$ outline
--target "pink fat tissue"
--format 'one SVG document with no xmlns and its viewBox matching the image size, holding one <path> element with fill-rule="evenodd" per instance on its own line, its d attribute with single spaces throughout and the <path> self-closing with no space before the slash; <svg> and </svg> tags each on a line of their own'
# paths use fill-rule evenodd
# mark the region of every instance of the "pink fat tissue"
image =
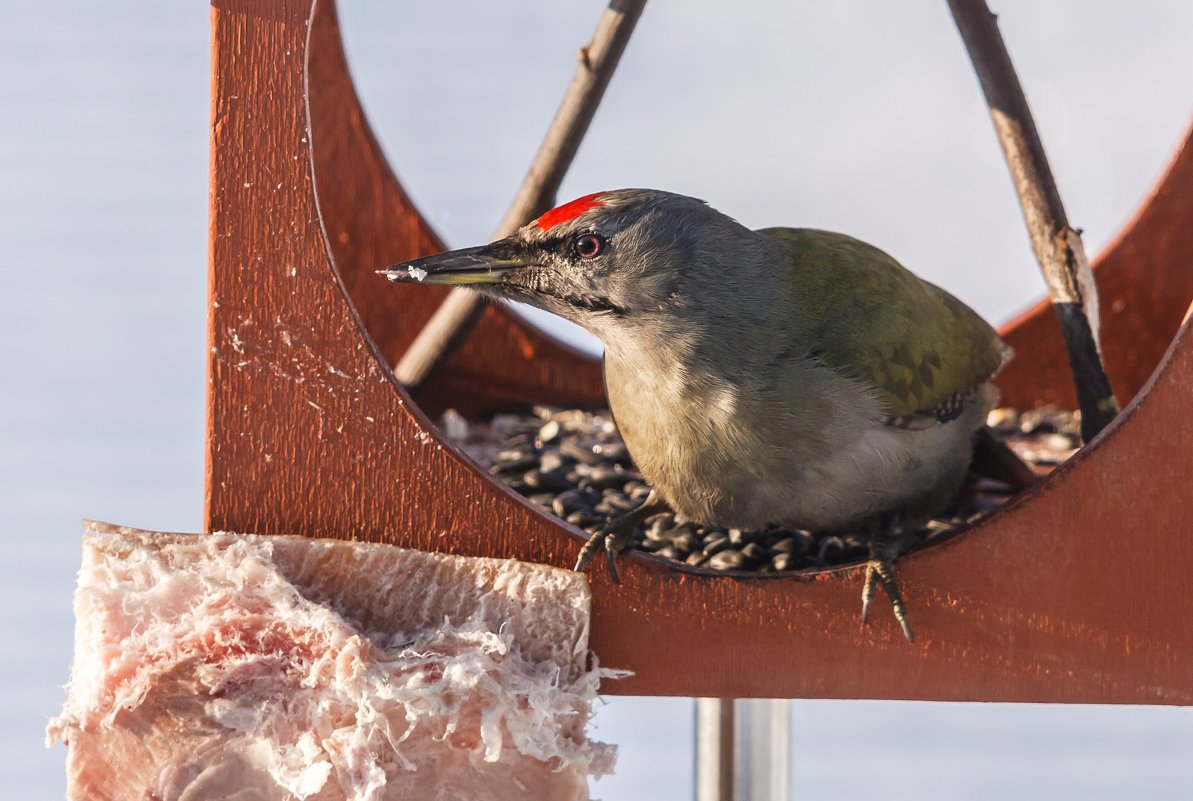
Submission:
<svg viewBox="0 0 1193 801">
<path fill-rule="evenodd" d="M 86 533 L 76 601 L 75 653 L 65 709 L 49 726 L 48 739 L 67 742 L 70 799 L 159 799 L 163 801 L 299 799 L 373 801 L 384 799 L 587 799 L 587 777 L 611 772 L 615 747 L 586 739 L 586 729 L 601 678 L 615 672 L 587 666 L 590 595 L 583 575 L 530 563 L 423 553 L 384 545 L 291 537 L 168 535 L 124 529 L 116 533 Z"/>
</svg>

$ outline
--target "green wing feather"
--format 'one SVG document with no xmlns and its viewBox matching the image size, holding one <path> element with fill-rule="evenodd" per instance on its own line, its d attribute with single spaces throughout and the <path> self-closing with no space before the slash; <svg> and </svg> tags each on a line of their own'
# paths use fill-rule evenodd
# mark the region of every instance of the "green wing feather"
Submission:
<svg viewBox="0 0 1193 801">
<path fill-rule="evenodd" d="M 949 400 L 955 393 L 976 387 L 990 378 L 1008 358 L 1009 350 L 994 331 L 976 312 L 940 288 L 915 276 L 883 251 L 845 235 L 810 229 L 771 228 L 760 231 L 780 241 L 791 256 L 798 296 L 810 298 L 797 314 L 800 336 L 826 364 L 873 383 L 893 417 L 930 411 Z"/>
</svg>

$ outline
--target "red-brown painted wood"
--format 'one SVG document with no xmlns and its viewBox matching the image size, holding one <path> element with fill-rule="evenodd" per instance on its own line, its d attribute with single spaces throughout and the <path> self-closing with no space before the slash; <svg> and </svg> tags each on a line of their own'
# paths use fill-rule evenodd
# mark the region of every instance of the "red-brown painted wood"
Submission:
<svg viewBox="0 0 1193 801">
<path fill-rule="evenodd" d="M 1108 376 L 1121 405 L 1127 403 L 1146 383 L 1175 334 L 1193 297 L 1193 137 L 1190 127 L 1164 175 L 1119 235 L 1092 263 L 1101 300 L 1102 348 Z M 1046 299 L 1010 322 L 1001 331 L 1019 355 L 997 377 L 1003 402 L 1022 409 L 1048 404 L 1075 409 L 1075 396 L 1066 353 L 1050 303 Z"/>
<path fill-rule="evenodd" d="M 309 111 L 313 139 L 321 145 L 313 150 L 315 174 L 326 178 L 319 183 L 319 206 L 331 254 L 347 291 L 372 338 L 390 365 L 394 364 L 446 294 L 447 287 L 385 286 L 375 274 L 376 269 L 447 248 L 419 214 L 393 175 L 365 119 L 346 65 L 333 2 L 319 6 L 313 19 L 309 65 Z M 569 407 L 589 407 L 604 404 L 599 362 L 551 338 L 506 309 L 489 308 L 472 334 L 469 348 L 460 350 L 440 374 L 428 381 L 415 398 L 423 410 L 434 416 L 450 406 L 469 416 L 543 403 Z"/>
<path fill-rule="evenodd" d="M 418 548 L 570 565 L 581 542 L 580 534 L 537 512 L 446 445 L 385 368 L 430 311 L 428 292 L 406 294 L 370 276 L 376 265 L 414 256 L 439 244 L 381 161 L 344 69 L 330 0 L 222 0 L 214 5 L 212 172 L 207 528 L 369 539 Z M 1167 317 L 1149 341 L 1171 341 L 1162 365 L 1115 424 L 1039 486 L 966 532 L 900 560 L 900 571 L 920 641 L 907 645 L 889 615 L 865 629 L 858 625 L 861 573 L 857 568 L 765 579 L 694 576 L 633 556 L 624 560 L 622 586 L 595 571 L 592 646 L 604 664 L 636 671 L 630 679 L 607 683 L 606 692 L 638 694 L 1191 704 L 1193 601 L 1182 572 L 1193 560 L 1193 499 L 1186 482 L 1193 469 L 1193 338 L 1188 321 L 1173 342 Z M 573 355 L 499 311 L 490 311 L 486 328 L 449 367 L 434 404 L 464 399 L 476 410 L 525 398 L 597 398 L 595 363 Z M 1172 232 L 1190 224 L 1193 179 L 1174 168 L 1162 192 L 1115 247 L 1157 266 L 1152 273 L 1105 285 L 1104 306 L 1134 309 L 1141 279 L 1173 281 L 1169 267 L 1193 262 L 1193 242 Z M 1029 370 L 1003 387 L 1013 398 L 1042 399 L 1022 387 L 1056 387 L 1069 379 L 1061 369 L 1039 376 Z M 1046 334 L 1024 338 L 1012 327 L 1021 363 L 1044 365 Z M 1150 316 L 1132 311 L 1144 329 Z"/>
</svg>

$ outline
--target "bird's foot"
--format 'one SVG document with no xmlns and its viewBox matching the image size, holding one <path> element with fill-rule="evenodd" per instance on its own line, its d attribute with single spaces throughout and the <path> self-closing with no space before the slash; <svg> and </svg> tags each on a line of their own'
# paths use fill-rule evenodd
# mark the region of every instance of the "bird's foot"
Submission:
<svg viewBox="0 0 1193 801">
<path fill-rule="evenodd" d="M 619 553 L 632 547 L 636 529 L 645 519 L 668 508 L 666 502 L 662 501 L 653 490 L 638 508 L 612 520 L 591 536 L 579 552 L 574 570 L 583 571 L 601 549 L 605 551 L 608 569 L 614 583 L 620 583 L 620 579 L 616 566 L 616 559 Z"/>
<path fill-rule="evenodd" d="M 616 566 L 616 558 L 619 553 L 632 547 L 635 526 L 619 526 L 628 515 L 617 519 L 608 524 L 591 536 L 580 551 L 575 567 L 575 571 L 582 571 L 601 549 L 605 551 L 608 569 L 613 582 L 619 585 L 620 579 Z"/>
<path fill-rule="evenodd" d="M 870 544 L 870 557 L 867 563 L 862 596 L 862 623 L 868 625 L 871 605 L 874 599 L 878 585 L 881 585 L 891 602 L 894 615 L 908 641 L 914 643 L 914 637 L 909 623 L 906 606 L 896 579 L 893 561 L 896 554 L 892 535 L 895 522 L 893 516 L 885 515 L 871 535 Z"/>
</svg>

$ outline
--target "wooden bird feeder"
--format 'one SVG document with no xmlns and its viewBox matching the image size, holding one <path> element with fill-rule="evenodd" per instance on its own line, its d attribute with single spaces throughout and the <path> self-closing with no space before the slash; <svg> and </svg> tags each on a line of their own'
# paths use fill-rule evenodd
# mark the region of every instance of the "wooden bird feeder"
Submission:
<svg viewBox="0 0 1193 801">
<path fill-rule="evenodd" d="M 387 286 L 373 270 L 444 248 L 390 171 L 367 124 L 347 70 L 334 5 L 330 0 L 217 0 L 214 4 L 209 396 L 205 529 L 349 537 L 420 549 L 571 565 L 585 535 L 534 509 L 444 440 L 428 418 L 450 405 L 469 416 L 533 402 L 580 407 L 604 405 L 599 363 L 558 343 L 502 308 L 490 307 L 467 344 L 415 399 L 404 393 L 389 370 L 443 297 L 434 287 Z M 1047 479 L 962 533 L 908 555 L 898 564 L 919 640 L 908 645 L 890 617 L 859 626 L 860 567 L 747 579 L 693 575 L 634 553 L 622 559 L 623 585 L 613 585 L 604 569 L 593 571 L 592 647 L 604 665 L 633 670 L 632 677 L 607 684 L 609 693 L 655 695 L 1193 704 L 1193 599 L 1186 574 L 1193 561 L 1193 421 L 1193 334 L 1186 311 L 1193 296 L 1193 143 L 1188 137 L 1147 202 L 1095 263 L 1101 291 L 1105 362 L 1120 399 L 1133 398 L 1113 424 Z M 1023 408 L 1073 404 L 1068 368 L 1051 310 L 1043 303 L 1002 330 L 1019 355 L 998 380 L 1005 403 Z"/>
</svg>

